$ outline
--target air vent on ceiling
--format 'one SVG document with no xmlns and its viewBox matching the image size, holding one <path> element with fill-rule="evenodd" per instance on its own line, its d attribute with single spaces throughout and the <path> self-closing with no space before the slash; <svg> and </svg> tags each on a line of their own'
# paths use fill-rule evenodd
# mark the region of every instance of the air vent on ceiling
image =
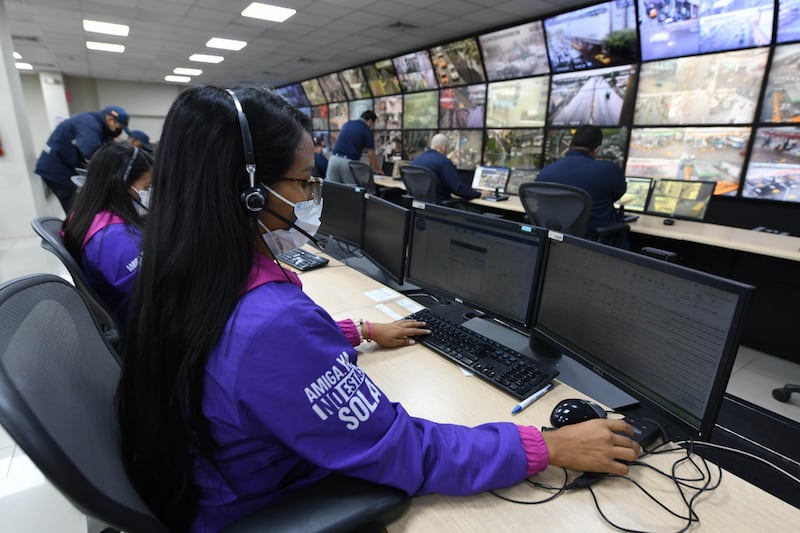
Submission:
<svg viewBox="0 0 800 533">
<path fill-rule="evenodd" d="M 12 40 L 18 41 L 31 42 L 39 42 L 39 37 L 37 36 L 25 35 L 16 35 L 12 34 Z"/>
<path fill-rule="evenodd" d="M 419 29 L 419 27 L 415 25 L 407 23 L 401 21 L 397 21 L 388 25 L 387 28 L 392 29 L 406 30 Z"/>
</svg>

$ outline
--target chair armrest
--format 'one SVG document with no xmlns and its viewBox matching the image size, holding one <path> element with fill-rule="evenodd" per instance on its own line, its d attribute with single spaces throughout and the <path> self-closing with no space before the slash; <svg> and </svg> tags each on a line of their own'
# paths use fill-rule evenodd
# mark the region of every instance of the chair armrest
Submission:
<svg viewBox="0 0 800 533">
<path fill-rule="evenodd" d="M 400 517 L 410 505 L 410 499 L 402 490 L 365 481 L 334 474 L 311 485 L 294 490 L 282 498 L 225 528 L 222 533 L 250 533 L 277 532 L 285 533 L 340 532 L 362 531 L 368 528 L 377 530 Z"/>
<path fill-rule="evenodd" d="M 601 237 L 616 234 L 623 231 L 628 231 L 630 228 L 630 224 L 623 222 L 617 222 L 604 226 L 596 228 L 597 235 Z"/>
</svg>

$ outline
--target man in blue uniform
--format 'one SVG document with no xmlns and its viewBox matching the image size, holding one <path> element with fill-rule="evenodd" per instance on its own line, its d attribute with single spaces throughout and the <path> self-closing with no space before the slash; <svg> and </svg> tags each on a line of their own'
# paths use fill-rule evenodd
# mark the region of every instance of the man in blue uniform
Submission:
<svg viewBox="0 0 800 533">
<path fill-rule="evenodd" d="M 366 148 L 371 167 L 376 174 L 382 174 L 382 170 L 379 166 L 374 147 L 374 139 L 372 129 L 378 116 L 373 111 L 367 110 L 361 114 L 360 118 L 346 122 L 339 133 L 330 158 L 325 178 L 331 181 L 356 185 L 352 177 L 349 166 L 349 161 L 359 161 L 362 153 Z"/>
<path fill-rule="evenodd" d="M 43 179 L 47 186 L 58 198 L 65 212 L 68 214 L 73 194 L 77 188 L 70 177 L 77 174 L 76 167 L 84 166 L 102 144 L 113 141 L 123 130 L 127 131 L 129 116 L 123 108 L 116 106 L 110 106 L 100 111 L 82 113 L 62 121 L 51 134 L 36 163 L 35 173 Z"/>
<path fill-rule="evenodd" d="M 324 136 L 319 136 L 314 138 L 314 152 L 315 172 L 314 176 L 321 177 L 325 177 L 327 173 L 328 161 L 324 154 L 327 146 L 327 142 Z"/>
<path fill-rule="evenodd" d="M 412 161 L 413 165 L 429 168 L 437 176 L 436 195 L 436 202 L 440 203 L 451 198 L 453 194 L 468 200 L 491 194 L 491 190 L 480 192 L 469 187 L 461 178 L 455 166 L 446 155 L 449 149 L 449 142 L 447 136 L 439 132 L 431 139 L 430 149 L 417 157 Z"/>
</svg>

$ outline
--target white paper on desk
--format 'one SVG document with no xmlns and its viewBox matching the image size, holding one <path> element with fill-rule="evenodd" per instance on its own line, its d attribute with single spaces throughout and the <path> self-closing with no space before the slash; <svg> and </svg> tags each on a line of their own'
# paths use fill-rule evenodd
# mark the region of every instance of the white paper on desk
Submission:
<svg viewBox="0 0 800 533">
<path fill-rule="evenodd" d="M 412 313 L 416 312 L 424 308 L 423 306 L 414 301 L 409 298 L 403 298 L 394 303 L 406 309 Z"/>
<path fill-rule="evenodd" d="M 399 320 L 405 317 L 394 311 L 384 304 L 379 304 L 375 307 L 384 313 L 388 316 L 396 320 Z"/>
<path fill-rule="evenodd" d="M 364 292 L 365 295 L 371 299 L 377 302 L 382 302 L 390 300 L 402 296 L 398 292 L 394 290 L 387 287 L 376 289 Z"/>
</svg>

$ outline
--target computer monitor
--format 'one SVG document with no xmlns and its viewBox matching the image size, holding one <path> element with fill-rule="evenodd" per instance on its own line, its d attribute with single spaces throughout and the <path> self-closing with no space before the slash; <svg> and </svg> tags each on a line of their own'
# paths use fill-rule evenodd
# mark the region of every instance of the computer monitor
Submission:
<svg viewBox="0 0 800 533">
<path fill-rule="evenodd" d="M 401 160 L 394 161 L 392 171 L 392 175 L 391 173 L 392 178 L 401 178 L 400 169 L 404 166 L 411 164 L 411 161 L 407 160 Z"/>
<path fill-rule="evenodd" d="M 478 310 L 503 323 L 519 329 L 527 327 L 542 254 L 541 249 L 546 242 L 546 230 L 526 224 L 426 203 L 424 208 L 415 208 L 413 214 L 408 266 L 406 280 L 435 296 L 457 301 Z"/>
<path fill-rule="evenodd" d="M 489 166 L 476 166 L 474 171 L 472 183 L 472 188 L 478 190 L 489 190 L 493 191 L 497 189 L 501 191 L 505 188 L 510 172 L 509 167 Z"/>
<path fill-rule="evenodd" d="M 753 287 L 664 261 L 567 235 L 551 235 L 542 271 L 530 339 L 543 341 L 577 360 L 612 384 L 631 394 L 657 413 L 659 419 L 666 414 L 668 423 L 696 438 L 709 439 L 739 345 L 739 339 Z"/>
<path fill-rule="evenodd" d="M 367 195 L 365 207 L 362 253 L 367 257 L 396 282 L 401 285 L 404 281 L 407 250 L 409 234 L 410 210 L 398 205 L 373 195 Z"/>
<path fill-rule="evenodd" d="M 363 188 L 332 182 L 325 180 L 322 193 L 323 207 L 319 232 L 343 241 L 360 247 L 362 242 L 365 192 Z"/>
<path fill-rule="evenodd" d="M 690 181 L 667 179 L 662 179 L 655 182 L 645 213 L 670 217 L 702 221 L 704 217 L 710 200 L 712 196 L 716 185 L 716 181 Z"/>
<path fill-rule="evenodd" d="M 538 177 L 539 169 L 535 168 L 511 168 L 509 178 L 505 187 L 504 193 L 518 195 L 519 193 L 519 187 L 522 183 L 533 182 Z"/>
<path fill-rule="evenodd" d="M 651 192 L 652 186 L 654 179 L 647 177 L 642 177 L 626 176 L 625 179 L 627 186 L 625 194 L 619 199 L 615 205 L 616 208 L 621 208 L 627 211 L 642 213 L 645 211 Z"/>
</svg>

